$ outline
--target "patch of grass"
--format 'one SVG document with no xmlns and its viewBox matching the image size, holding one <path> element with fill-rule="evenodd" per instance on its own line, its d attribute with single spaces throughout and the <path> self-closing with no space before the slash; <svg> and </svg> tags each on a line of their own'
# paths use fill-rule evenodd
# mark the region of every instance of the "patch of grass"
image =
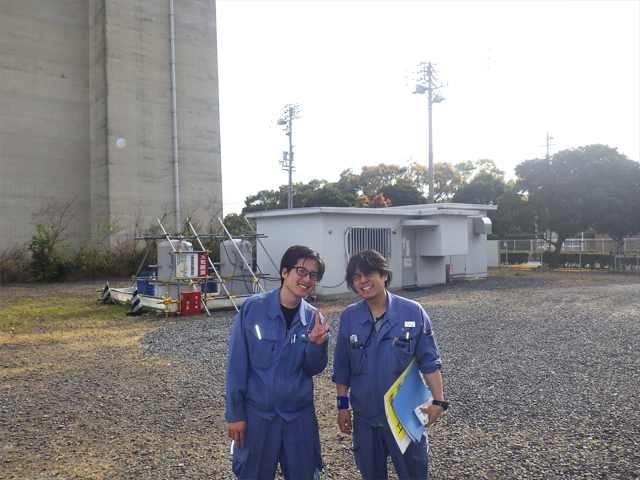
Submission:
<svg viewBox="0 0 640 480">
<path fill-rule="evenodd" d="M 26 332 L 34 330 L 66 328 L 75 328 L 83 326 L 98 326 L 106 324 L 109 320 L 122 319 L 126 314 L 127 310 L 113 306 L 105 305 L 97 301 L 74 297 L 47 297 L 43 298 L 27 298 L 19 300 L 16 305 L 7 307 L 0 312 L 0 332 Z"/>
<path fill-rule="evenodd" d="M 511 266 L 490 269 L 487 276 L 516 277 L 535 278 L 552 280 L 565 283 L 573 284 L 602 283 L 615 282 L 619 283 L 624 282 L 637 283 L 640 279 L 638 273 L 633 271 L 621 272 L 599 269 L 593 269 L 563 268 L 553 269 L 547 268 L 541 269 L 537 266 L 525 265 L 509 265 Z"/>
</svg>

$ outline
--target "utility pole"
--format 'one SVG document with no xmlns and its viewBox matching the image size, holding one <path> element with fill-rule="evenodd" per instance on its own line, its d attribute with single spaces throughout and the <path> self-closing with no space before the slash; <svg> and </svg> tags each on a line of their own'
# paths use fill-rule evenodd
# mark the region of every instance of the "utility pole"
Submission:
<svg viewBox="0 0 640 480">
<path fill-rule="evenodd" d="M 418 83 L 413 94 L 421 94 L 428 93 L 429 153 L 428 177 L 429 187 L 429 203 L 434 203 L 434 176 L 433 153 L 432 130 L 432 104 L 442 102 L 445 98 L 435 91 L 447 85 L 435 85 L 438 82 L 437 73 L 430 62 L 423 62 L 418 65 L 419 69 L 416 73 L 418 74 Z"/>
<path fill-rule="evenodd" d="M 288 184 L 288 209 L 293 209 L 292 173 L 294 169 L 293 164 L 294 156 L 292 138 L 292 130 L 293 120 L 299 118 L 299 104 L 287 104 L 283 110 L 283 116 L 277 120 L 277 124 L 284 126 L 283 130 L 289 138 L 289 151 L 283 151 L 283 158 L 280 162 L 283 170 L 288 171 L 289 175 Z"/>
<path fill-rule="evenodd" d="M 546 140 L 546 157 L 547 161 L 550 161 L 550 158 L 549 147 L 554 145 L 556 144 L 550 144 L 549 142 L 555 138 L 551 136 L 550 137 L 548 132 L 547 131 Z"/>
</svg>

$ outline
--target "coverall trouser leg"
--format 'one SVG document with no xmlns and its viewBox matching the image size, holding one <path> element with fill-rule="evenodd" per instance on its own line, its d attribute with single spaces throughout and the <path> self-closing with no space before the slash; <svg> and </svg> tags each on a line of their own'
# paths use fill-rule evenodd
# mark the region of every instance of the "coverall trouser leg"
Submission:
<svg viewBox="0 0 640 480">
<path fill-rule="evenodd" d="M 428 480 L 428 444 L 425 435 L 418 444 L 411 443 L 403 455 L 399 449 L 391 431 L 383 426 L 374 427 L 359 419 L 355 415 L 353 429 L 353 444 L 355 462 L 364 480 L 388 480 L 387 459 L 390 455 L 397 474 L 400 480 Z"/>
<path fill-rule="evenodd" d="M 277 415 L 271 420 L 265 419 L 248 411 L 246 412 L 247 424 L 244 447 L 234 447 L 233 470 L 237 478 L 243 480 L 274 480 L 278 463 L 286 480 L 319 480 L 323 466 L 320 448 L 319 430 L 314 408 L 312 404 L 298 417 L 290 422 Z"/>
</svg>

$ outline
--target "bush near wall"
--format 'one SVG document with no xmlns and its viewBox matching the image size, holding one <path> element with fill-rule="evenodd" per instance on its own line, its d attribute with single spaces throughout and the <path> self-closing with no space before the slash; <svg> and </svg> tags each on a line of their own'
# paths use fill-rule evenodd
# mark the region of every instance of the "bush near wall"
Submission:
<svg viewBox="0 0 640 480">
<path fill-rule="evenodd" d="M 512 265 L 516 264 L 520 265 L 521 264 L 525 264 L 529 262 L 529 258 L 530 252 L 528 251 L 509 251 L 508 254 L 503 250 L 501 252 L 501 259 L 500 261 L 502 265 L 507 263 Z"/>
</svg>

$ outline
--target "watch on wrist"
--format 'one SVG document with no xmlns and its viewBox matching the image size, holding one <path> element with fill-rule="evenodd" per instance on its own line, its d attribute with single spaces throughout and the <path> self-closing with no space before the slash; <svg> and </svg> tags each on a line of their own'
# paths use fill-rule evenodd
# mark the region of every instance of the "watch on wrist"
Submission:
<svg viewBox="0 0 640 480">
<path fill-rule="evenodd" d="M 441 407 L 445 411 L 447 410 L 449 406 L 449 402 L 445 401 L 433 400 L 431 405 L 435 405 Z"/>
</svg>

